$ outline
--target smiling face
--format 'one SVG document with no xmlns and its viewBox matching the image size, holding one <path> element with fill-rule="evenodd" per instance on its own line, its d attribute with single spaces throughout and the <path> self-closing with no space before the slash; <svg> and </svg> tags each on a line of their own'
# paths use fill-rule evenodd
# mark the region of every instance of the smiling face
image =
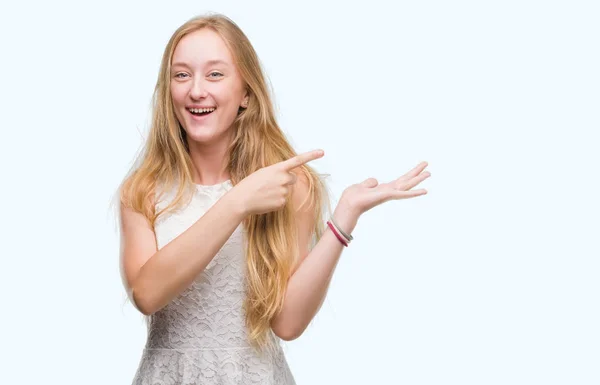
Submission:
<svg viewBox="0 0 600 385">
<path fill-rule="evenodd" d="M 235 65 L 231 53 L 222 38 L 213 30 L 205 28 L 188 34 L 181 39 L 177 45 L 173 54 L 170 77 L 170 89 L 176 116 L 186 132 L 188 140 L 208 144 L 226 138 L 230 127 L 237 115 L 240 106 L 245 107 L 247 102 L 245 85 Z"/>
</svg>

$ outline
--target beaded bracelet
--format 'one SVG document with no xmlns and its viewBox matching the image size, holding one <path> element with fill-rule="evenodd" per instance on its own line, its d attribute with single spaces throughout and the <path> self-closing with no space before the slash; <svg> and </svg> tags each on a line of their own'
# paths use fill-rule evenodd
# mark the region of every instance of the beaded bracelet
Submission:
<svg viewBox="0 0 600 385">
<path fill-rule="evenodd" d="M 344 239 L 342 235 L 340 235 L 337 229 L 331 222 L 332 221 L 327 221 L 327 224 L 334 234 L 342 244 L 346 247 L 348 247 L 348 242 Z"/>
</svg>

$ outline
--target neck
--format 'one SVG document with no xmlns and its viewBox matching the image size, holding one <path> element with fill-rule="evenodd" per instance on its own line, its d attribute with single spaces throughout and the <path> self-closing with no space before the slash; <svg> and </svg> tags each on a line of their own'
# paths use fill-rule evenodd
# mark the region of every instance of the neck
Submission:
<svg viewBox="0 0 600 385">
<path fill-rule="evenodd" d="M 230 179 L 230 175 L 227 169 L 226 151 L 230 142 L 223 140 L 216 143 L 207 144 L 189 141 L 190 156 L 194 167 L 193 174 L 194 183 L 204 185 L 213 185 L 218 184 Z"/>
</svg>

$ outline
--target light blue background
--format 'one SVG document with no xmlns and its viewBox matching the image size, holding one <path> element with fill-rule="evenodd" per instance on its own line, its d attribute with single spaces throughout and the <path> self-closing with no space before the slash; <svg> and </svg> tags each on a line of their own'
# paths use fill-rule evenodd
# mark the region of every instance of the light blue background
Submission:
<svg viewBox="0 0 600 385">
<path fill-rule="evenodd" d="M 256 48 L 274 88 L 279 121 L 299 152 L 323 147 L 326 156 L 312 164 L 321 172 L 330 173 L 334 204 L 345 187 L 371 176 L 383 181 L 396 178 L 425 159 L 433 176 L 421 185 L 429 191 L 426 196 L 384 204 L 362 216 L 355 231 L 355 240 L 342 256 L 322 309 L 303 336 L 284 347 L 298 384 L 486 384 L 600 384 L 599 143 L 600 103 L 599 5 L 591 1 L 459 1 L 278 2 L 56 2 L 5 2 L 0 6 L 2 139 L 2 215 L 1 284 L 2 384 L 130 384 L 147 335 L 142 318 L 129 303 L 122 307 L 125 296 L 118 270 L 119 239 L 108 204 L 148 130 L 150 100 L 164 47 L 177 27 L 191 17 L 211 10 L 225 13 L 241 26 Z"/>
</svg>

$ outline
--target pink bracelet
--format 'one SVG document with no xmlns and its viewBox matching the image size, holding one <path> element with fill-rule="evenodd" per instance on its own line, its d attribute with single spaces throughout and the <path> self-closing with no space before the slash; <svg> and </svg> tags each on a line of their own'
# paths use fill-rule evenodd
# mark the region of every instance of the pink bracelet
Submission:
<svg viewBox="0 0 600 385">
<path fill-rule="evenodd" d="M 334 225 L 329 221 L 327 221 L 327 224 L 332 231 L 341 243 L 346 247 L 348 247 L 348 243 L 346 241 L 338 232 Z"/>
</svg>

